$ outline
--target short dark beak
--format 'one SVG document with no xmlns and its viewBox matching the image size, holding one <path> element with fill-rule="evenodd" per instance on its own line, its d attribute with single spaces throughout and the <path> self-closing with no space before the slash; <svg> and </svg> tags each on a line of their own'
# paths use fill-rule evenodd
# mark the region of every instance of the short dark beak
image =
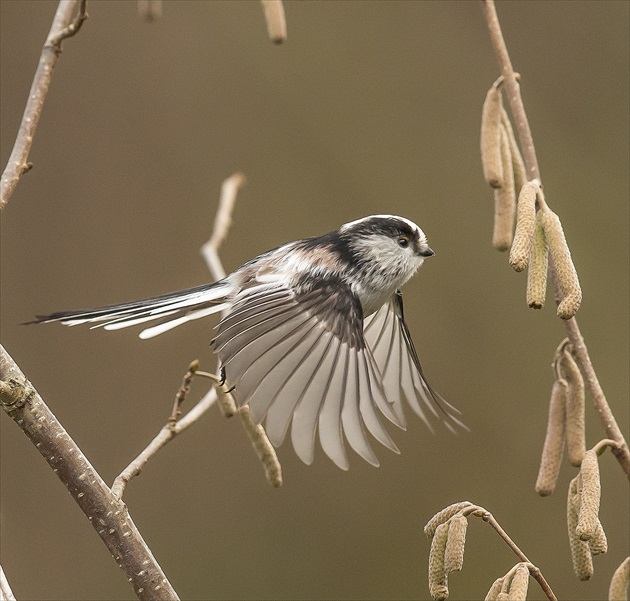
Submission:
<svg viewBox="0 0 630 601">
<path fill-rule="evenodd" d="M 418 253 L 420 256 L 426 257 L 430 257 L 435 255 L 435 252 L 429 247 L 426 248 Z"/>
</svg>

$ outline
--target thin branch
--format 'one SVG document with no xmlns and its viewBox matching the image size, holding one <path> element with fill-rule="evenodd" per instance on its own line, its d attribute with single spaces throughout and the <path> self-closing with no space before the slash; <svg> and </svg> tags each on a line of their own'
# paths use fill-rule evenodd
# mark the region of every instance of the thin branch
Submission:
<svg viewBox="0 0 630 601">
<path fill-rule="evenodd" d="M 497 15 L 494 0 L 484 0 L 483 8 L 491 40 L 504 81 L 507 97 L 513 117 L 529 179 L 541 179 L 534 143 L 516 75 L 513 68 Z M 575 317 L 564 321 L 568 337 L 573 347 L 575 359 L 590 391 L 593 403 L 601 421 L 607 437 L 616 441 L 617 447 L 611 449 L 628 478 L 630 479 L 630 450 L 612 412 L 599 382 Z M 562 295 L 557 277 L 551 261 L 550 268 L 557 300 L 562 300 Z"/>
<path fill-rule="evenodd" d="M 225 180 L 222 185 L 220 200 L 215 219 L 213 231 L 209 240 L 202 246 L 201 251 L 212 277 L 216 280 L 224 278 L 226 274 L 218 253 L 221 245 L 225 239 L 229 228 L 232 222 L 232 215 L 238 191 L 247 182 L 243 173 L 237 172 Z M 263 466 L 267 480 L 275 487 L 279 487 L 282 483 L 281 467 L 274 449 L 269 440 L 263 427 L 259 424 L 255 424 L 251 419 L 248 408 L 242 407 L 238 411 L 242 423 Z M 223 410 L 227 417 L 233 415 L 232 407 L 228 405 L 228 411 Z M 217 372 L 221 366 L 217 361 Z M 222 316 L 226 316 L 226 311 L 222 311 Z M 231 394 L 227 400 L 231 400 Z"/>
<path fill-rule="evenodd" d="M 230 227 L 232 223 L 232 215 L 238 192 L 246 183 L 246 178 L 242 173 L 238 172 L 223 181 L 219 203 L 214 221 L 213 230 L 209 240 L 201 247 L 201 253 L 214 280 L 218 281 L 224 278 L 226 274 L 218 254 L 220 248 L 227 236 Z"/>
<path fill-rule="evenodd" d="M 533 564 L 505 531 L 491 513 L 481 506 L 473 505 L 463 509 L 461 513 L 465 516 L 472 515 L 479 517 L 493 528 L 521 561 L 527 563 L 532 576 L 537 582 L 549 600 L 550 601 L 558 601 L 550 586 L 544 577 L 540 569 Z"/>
<path fill-rule="evenodd" d="M 118 499 L 122 499 L 126 486 L 132 478 L 140 474 L 145 465 L 157 452 L 174 438 L 198 420 L 217 400 L 216 390 L 213 386 L 202 398 L 183 418 L 179 420 L 179 409 L 187 393 L 190 382 L 195 373 L 192 363 L 177 393 L 172 413 L 167 422 L 153 439 L 145 448 L 116 478 L 112 486 L 112 494 Z"/>
<path fill-rule="evenodd" d="M 28 162 L 28 158 L 45 99 L 51 83 L 53 69 L 62 50 L 61 44 L 63 40 L 76 34 L 87 17 L 86 6 L 86 0 L 81 0 L 77 16 L 72 19 L 78 0 L 61 0 L 58 7 L 50 30 L 42 51 L 14 146 L 0 181 L 0 212 L 12 195 L 22 175 L 32 168 L 32 164 Z"/>
<path fill-rule="evenodd" d="M 177 601 L 178 597 L 135 525 L 125 506 L 112 492 L 56 418 L 4 348 L 0 345 L 0 378 L 4 385 L 0 390 L 0 405 L 22 430 L 46 460 L 89 520 L 132 585 L 136 596 L 143 601 Z"/>
<path fill-rule="evenodd" d="M 150 459 L 163 447 L 198 420 L 217 401 L 218 393 L 218 378 L 213 378 L 216 384 L 202 398 L 183 418 L 179 419 L 179 409 L 187 393 L 190 382 L 194 375 L 207 377 L 212 375 L 198 371 L 198 362 L 192 362 L 179 390 L 176 396 L 172 412 L 167 422 L 153 439 L 145 448 L 116 478 L 112 486 L 112 492 L 116 498 L 121 499 L 125 489 L 130 480 L 139 474 Z M 218 253 L 218 249 L 226 237 L 231 221 L 231 217 L 238 190 L 244 183 L 245 179 L 242 174 L 237 173 L 224 181 L 211 239 L 202 247 L 202 252 L 215 280 L 222 279 L 225 275 Z"/>
</svg>

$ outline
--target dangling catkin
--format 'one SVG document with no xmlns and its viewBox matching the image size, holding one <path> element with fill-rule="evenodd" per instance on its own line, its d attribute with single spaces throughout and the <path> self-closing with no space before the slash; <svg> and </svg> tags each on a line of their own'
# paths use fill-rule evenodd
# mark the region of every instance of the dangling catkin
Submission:
<svg viewBox="0 0 630 601">
<path fill-rule="evenodd" d="M 586 452 L 585 437 L 585 394 L 583 377 L 571 353 L 566 348 L 562 353 L 560 361 L 560 368 L 568 385 L 566 400 L 566 427 L 567 445 L 569 462 L 576 467 L 580 466 Z"/>
<path fill-rule="evenodd" d="M 541 309 L 544 305 L 546 293 L 548 264 L 548 247 L 544 232 L 542 225 L 541 215 L 542 211 L 539 211 L 536 217 L 535 232 L 533 243 L 530 254 L 528 271 L 527 288 L 527 303 L 530 308 Z"/>
<path fill-rule="evenodd" d="M 481 126 L 481 154 L 484 176 L 487 183 L 494 188 L 500 188 L 504 182 L 502 169 L 500 145 L 500 128 L 502 101 L 501 93 L 498 87 L 494 85 L 489 89 L 483 104 Z"/>
<path fill-rule="evenodd" d="M 511 582 L 508 594 L 509 601 L 526 601 L 530 574 L 527 565 L 521 563 L 517 567 Z"/>
<path fill-rule="evenodd" d="M 579 580 L 583 581 L 591 578 L 593 574 L 593 565 L 592 558 L 589 546 L 587 542 L 580 540 L 576 533 L 576 529 L 580 502 L 580 497 L 577 486 L 577 477 L 570 482 L 567 503 L 567 519 L 568 533 L 572 559 L 574 571 Z"/>
<path fill-rule="evenodd" d="M 565 406 L 568 387 L 566 380 L 561 379 L 554 382 L 550 399 L 547 430 L 542 453 L 538 476 L 535 487 L 536 492 L 542 496 L 548 496 L 554 492 L 561 465 L 565 440 Z"/>
<path fill-rule="evenodd" d="M 429 574 L 428 574 L 430 594 L 435 601 L 443 601 L 448 598 L 447 575 L 444 566 L 444 556 L 450 524 L 447 522 L 439 525 L 436 530 L 432 540 L 429 557 Z"/>
<path fill-rule="evenodd" d="M 500 577 L 501 578 L 496 579 L 489 590 L 484 600 L 485 601 L 498 601 L 498 596 L 501 591 L 502 586 L 504 578 Z"/>
<path fill-rule="evenodd" d="M 543 210 L 542 221 L 545 234 L 560 286 L 564 297 L 558 306 L 557 315 L 563 319 L 569 319 L 575 315 L 581 303 L 582 293 L 577 275 L 559 217 L 552 210 Z"/>
<path fill-rule="evenodd" d="M 509 262 L 515 271 L 520 272 L 527 266 L 534 236 L 536 216 L 536 201 L 538 185 L 532 182 L 527 182 L 521 189 L 518 199 L 516 228 L 509 258 Z"/>
<path fill-rule="evenodd" d="M 590 551 L 593 556 L 607 553 L 608 548 L 607 539 L 605 532 L 601 523 L 598 518 L 594 536 L 588 541 Z"/>
<path fill-rule="evenodd" d="M 497 250 L 504 251 L 510 248 L 513 239 L 514 219 L 516 208 L 516 195 L 514 181 L 514 176 L 511 153 L 509 143 L 508 135 L 502 123 L 500 126 L 500 146 L 502 170 L 503 178 L 501 187 L 495 188 L 494 193 L 495 209 L 494 218 L 493 245 Z"/>
<path fill-rule="evenodd" d="M 463 563 L 465 543 L 467 526 L 468 522 L 467 518 L 461 515 L 456 515 L 449 520 L 449 528 L 444 557 L 444 567 L 446 574 L 456 571 L 460 571 L 463 567 Z"/>
<path fill-rule="evenodd" d="M 591 449 L 586 452 L 582 461 L 580 473 L 582 483 L 581 498 L 578 523 L 576 529 L 576 533 L 581 540 L 588 541 L 592 539 L 596 532 L 601 494 L 601 485 L 599 471 L 598 460 L 595 451 Z"/>
<path fill-rule="evenodd" d="M 448 521 L 453 516 L 461 510 L 473 504 L 468 501 L 461 501 L 453 504 L 443 509 L 434 515 L 424 527 L 424 534 L 430 539 L 433 537 L 438 526 Z"/>
<path fill-rule="evenodd" d="M 522 187 L 527 182 L 527 177 L 525 165 L 518 145 L 513 130 L 512 125 L 506 110 L 502 107 L 501 116 L 501 124 L 504 126 L 508 136 L 514 176 L 514 182 L 517 196 Z"/>
<path fill-rule="evenodd" d="M 627 557 L 616 570 L 611 580 L 608 597 L 609 601 L 628 601 L 628 587 L 630 579 L 630 557 Z"/>
</svg>

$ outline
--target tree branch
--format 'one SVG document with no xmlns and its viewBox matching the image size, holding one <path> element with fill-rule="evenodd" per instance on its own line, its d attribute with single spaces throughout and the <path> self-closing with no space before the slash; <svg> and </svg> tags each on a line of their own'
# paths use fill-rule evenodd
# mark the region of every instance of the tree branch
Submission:
<svg viewBox="0 0 630 601">
<path fill-rule="evenodd" d="M 13 149 L 0 181 L 0 212 L 12 195 L 22 175 L 32 168 L 32 164 L 28 162 L 28 158 L 45 99 L 51 82 L 53 69 L 61 52 L 61 41 L 76 34 L 87 17 L 86 6 L 86 0 L 81 0 L 79 12 L 73 21 L 72 16 L 79 0 L 61 0 L 58 7 L 48 36 L 44 45 L 32 84 L 26 106 Z"/>
<path fill-rule="evenodd" d="M 513 68 L 497 15 L 494 0 L 484 0 L 483 9 L 496 58 L 502 73 L 507 97 L 514 120 L 517 135 L 521 146 L 527 174 L 529 179 L 541 179 L 534 143 L 516 75 Z M 564 321 L 568 337 L 573 347 L 576 361 L 591 393 L 592 400 L 607 437 L 615 440 L 618 446 L 611 449 L 628 478 L 630 478 L 630 450 L 612 412 L 599 382 L 575 317 Z M 552 263 L 550 269 L 557 300 L 562 300 L 562 295 L 556 274 Z"/>
<path fill-rule="evenodd" d="M 56 418 L 4 348 L 0 345 L 0 405 L 23 431 L 46 460 L 89 520 L 132 585 L 135 593 L 141 601 L 178 601 L 178 596 L 152 554 L 130 516 L 124 503 L 118 500 Z"/>
<path fill-rule="evenodd" d="M 549 600 L 550 601 L 557 601 L 555 594 L 541 572 L 527 557 L 501 526 L 491 513 L 481 506 L 473 505 L 466 508 L 461 513 L 465 516 L 472 515 L 479 517 L 493 528 L 521 561 L 527 563 L 529 568 L 530 573 L 537 582 Z"/>
</svg>

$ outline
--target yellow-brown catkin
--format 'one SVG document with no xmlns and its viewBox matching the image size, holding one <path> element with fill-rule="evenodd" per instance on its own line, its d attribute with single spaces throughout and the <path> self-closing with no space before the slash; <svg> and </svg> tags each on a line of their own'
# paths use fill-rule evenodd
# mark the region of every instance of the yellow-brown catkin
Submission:
<svg viewBox="0 0 630 601">
<path fill-rule="evenodd" d="M 497 250 L 504 251 L 509 249 L 512 243 L 514 226 L 514 218 L 516 210 L 516 195 L 514 183 L 514 175 L 510 150 L 508 135 L 503 124 L 500 127 L 500 145 L 503 179 L 501 187 L 494 190 L 495 210 L 494 216 L 493 245 Z"/>
<path fill-rule="evenodd" d="M 433 537 L 438 526 L 448 521 L 453 516 L 463 509 L 471 505 L 470 501 L 461 501 L 453 504 L 443 509 L 434 515 L 427 523 L 424 528 L 424 534 L 430 539 Z"/>
<path fill-rule="evenodd" d="M 234 400 L 225 383 L 221 385 L 219 382 L 215 382 L 215 388 L 220 409 L 223 415 L 228 418 L 232 417 L 237 413 L 237 408 Z"/>
<path fill-rule="evenodd" d="M 530 254 L 528 271 L 527 288 L 527 303 L 530 308 L 541 309 L 544 305 L 546 295 L 548 264 L 548 246 L 542 225 L 541 214 L 540 210 L 536 217 L 535 233 L 533 243 Z"/>
<path fill-rule="evenodd" d="M 504 126 L 508 136 L 514 176 L 514 182 L 517 196 L 522 187 L 527 182 L 526 168 L 517 142 L 512 127 L 511 122 L 505 109 L 502 109 L 501 116 L 501 123 Z"/>
<path fill-rule="evenodd" d="M 520 272 L 527 266 L 535 232 L 536 214 L 536 200 L 538 188 L 537 184 L 528 181 L 522 188 L 518 198 L 516 228 L 509 258 L 509 262 L 515 271 Z"/>
<path fill-rule="evenodd" d="M 607 553 L 608 547 L 607 538 L 605 532 L 601 523 L 598 518 L 594 536 L 588 541 L 590 551 L 593 556 Z"/>
<path fill-rule="evenodd" d="M 561 379 L 555 381 L 552 388 L 549 409 L 546 437 L 544 443 L 538 475 L 535 487 L 536 492 L 542 496 L 547 496 L 553 493 L 556 485 L 563 455 L 565 439 L 565 406 L 568 387 L 566 380 Z"/>
<path fill-rule="evenodd" d="M 543 211 L 542 222 L 545 234 L 560 286 L 563 294 L 563 298 L 558 306 L 557 315 L 563 319 L 569 319 L 575 315 L 582 301 L 582 293 L 578 278 L 559 217 L 552 211 L 547 209 Z"/>
<path fill-rule="evenodd" d="M 509 601 L 526 601 L 530 574 L 527 565 L 520 563 L 516 569 L 509 587 L 508 596 Z"/>
<path fill-rule="evenodd" d="M 461 515 L 456 515 L 449 520 L 449 528 L 444 557 L 444 567 L 446 574 L 456 571 L 460 571 L 463 567 L 463 563 L 467 526 L 468 522 L 467 518 Z"/>
<path fill-rule="evenodd" d="M 488 92 L 483 105 L 481 125 L 481 152 L 482 164 L 485 180 L 491 187 L 496 188 L 501 187 L 504 181 L 502 170 L 500 143 L 500 125 L 501 119 L 502 97 L 499 88 L 493 85 Z"/>
<path fill-rule="evenodd" d="M 567 445 L 569 462 L 574 466 L 579 467 L 586 451 L 585 438 L 585 397 L 584 382 L 580 371 L 571 353 L 566 348 L 561 355 L 560 368 L 568 385 L 566 400 L 566 427 Z"/>
<path fill-rule="evenodd" d="M 582 485 L 578 524 L 577 523 L 576 532 L 579 538 L 584 541 L 590 541 L 595 535 L 597 527 L 601 493 L 601 485 L 597 455 L 593 449 L 586 451 L 582 461 L 580 473 Z"/>
<path fill-rule="evenodd" d="M 498 601 L 498 596 L 501 591 L 502 586 L 504 578 L 500 577 L 501 578 L 496 579 L 489 590 L 485 597 L 484 601 Z"/>
<path fill-rule="evenodd" d="M 429 557 L 429 571 L 428 575 L 430 594 L 435 601 L 443 601 L 448 598 L 447 575 L 444 566 L 444 557 L 450 524 L 447 522 L 439 525 L 436 530 L 432 540 Z"/>
<path fill-rule="evenodd" d="M 579 580 L 583 581 L 588 580 L 593 576 L 593 565 L 591 553 L 588 543 L 579 539 L 576 531 L 580 501 L 580 496 L 577 486 L 577 477 L 570 482 L 567 504 L 567 523 L 569 540 L 574 571 Z"/>
<path fill-rule="evenodd" d="M 613 576 L 610 584 L 608 597 L 609 601 L 628 601 L 628 587 L 630 579 L 630 557 L 627 557 L 616 570 Z"/>
</svg>

